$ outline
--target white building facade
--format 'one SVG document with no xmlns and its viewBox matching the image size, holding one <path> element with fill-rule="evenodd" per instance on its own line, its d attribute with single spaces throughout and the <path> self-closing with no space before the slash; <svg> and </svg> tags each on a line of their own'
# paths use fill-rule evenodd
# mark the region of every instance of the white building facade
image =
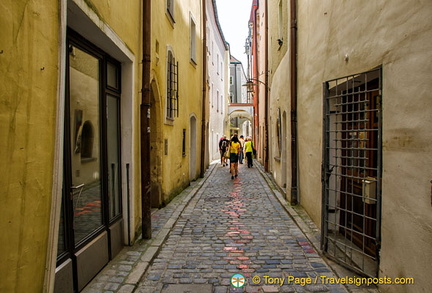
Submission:
<svg viewBox="0 0 432 293">
<path fill-rule="evenodd" d="M 232 56 L 230 61 L 229 92 L 229 103 L 234 106 L 237 104 L 253 103 L 248 95 L 246 86 L 247 80 L 243 65 L 239 60 Z M 240 135 L 249 136 L 252 134 L 252 122 L 253 112 L 252 115 L 246 111 L 235 110 L 235 112 L 231 111 L 229 119 L 230 121 L 230 134 L 237 133 L 240 137 Z"/>
<path fill-rule="evenodd" d="M 225 40 L 218 20 L 217 9 L 215 0 L 208 0 L 206 13 L 208 21 L 207 24 L 207 53 L 208 75 L 207 79 L 208 83 L 209 107 L 209 155 L 210 161 L 220 159 L 218 147 L 218 143 L 220 139 L 225 132 L 228 124 L 227 120 L 228 82 L 229 46 Z"/>
</svg>

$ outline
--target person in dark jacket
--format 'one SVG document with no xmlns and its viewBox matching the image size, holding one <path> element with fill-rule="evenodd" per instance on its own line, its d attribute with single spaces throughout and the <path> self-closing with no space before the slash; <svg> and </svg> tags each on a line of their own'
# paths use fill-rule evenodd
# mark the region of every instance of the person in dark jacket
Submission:
<svg viewBox="0 0 432 293">
<path fill-rule="evenodd" d="M 229 142 L 226 137 L 226 135 L 223 135 L 219 142 L 219 147 L 221 158 L 221 163 L 222 167 L 226 166 L 228 165 L 227 160 L 227 158 L 225 158 L 225 153 L 227 150 L 229 146 Z"/>
</svg>

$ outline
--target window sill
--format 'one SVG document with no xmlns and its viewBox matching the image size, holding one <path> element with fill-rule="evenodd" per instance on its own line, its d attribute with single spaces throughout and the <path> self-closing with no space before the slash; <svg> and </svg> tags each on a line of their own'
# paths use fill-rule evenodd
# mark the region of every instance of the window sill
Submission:
<svg viewBox="0 0 432 293">
<path fill-rule="evenodd" d="M 174 18 L 171 14 L 169 10 L 166 10 L 166 16 L 172 27 L 174 29 L 175 22 Z"/>
<path fill-rule="evenodd" d="M 173 126 L 174 124 L 174 120 L 175 119 L 171 118 L 166 117 L 165 120 L 165 125 L 168 125 Z"/>
<path fill-rule="evenodd" d="M 192 57 L 190 60 L 190 64 L 195 68 L 197 67 L 197 63 Z"/>
</svg>

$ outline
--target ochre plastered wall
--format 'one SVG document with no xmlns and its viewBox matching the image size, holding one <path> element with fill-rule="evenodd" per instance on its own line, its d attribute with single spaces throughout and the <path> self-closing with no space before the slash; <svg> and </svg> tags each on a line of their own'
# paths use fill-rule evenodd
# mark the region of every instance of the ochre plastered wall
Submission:
<svg viewBox="0 0 432 293">
<path fill-rule="evenodd" d="M 151 151 L 153 156 L 161 157 L 161 171 L 160 182 L 163 204 L 167 202 L 189 184 L 190 168 L 194 169 L 198 176 L 200 167 L 201 131 L 203 90 L 202 83 L 202 12 L 201 1 L 189 1 L 174 1 L 174 24 L 170 20 L 166 11 L 166 1 L 158 1 L 152 2 L 152 71 L 151 80 L 154 80 L 159 91 L 159 105 L 153 105 L 160 113 L 160 120 L 155 129 L 151 129 L 152 132 L 162 132 L 161 139 L 157 141 Z M 167 55 L 169 49 L 172 49 L 175 58 L 179 65 L 179 117 L 175 117 L 173 123 L 169 123 L 165 120 L 166 114 L 167 76 Z M 196 162 L 195 166 L 190 166 L 191 149 L 189 145 L 190 135 L 190 116 L 196 117 L 196 145 L 195 152 Z M 193 64 L 190 59 L 190 18 L 191 14 L 195 22 L 196 28 L 196 56 L 197 64 Z M 186 129 L 186 156 L 182 156 L 182 139 L 183 129 Z M 168 148 L 166 155 L 165 146 L 166 139 Z"/>
<path fill-rule="evenodd" d="M 0 292 L 41 292 L 43 287 L 49 227 L 49 219 L 52 195 L 57 88 L 58 76 L 58 28 L 58 1 L 16 1 L 8 0 L 0 2 L 0 26 L 2 30 L 0 37 L 0 166 L 1 173 L 0 182 L 1 190 L 0 195 L 0 243 L 2 258 L 0 265 Z"/>
</svg>

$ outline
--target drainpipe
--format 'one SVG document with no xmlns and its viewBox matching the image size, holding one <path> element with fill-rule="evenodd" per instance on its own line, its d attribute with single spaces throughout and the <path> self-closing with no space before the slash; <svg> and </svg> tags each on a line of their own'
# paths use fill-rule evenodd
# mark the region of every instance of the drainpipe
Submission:
<svg viewBox="0 0 432 293">
<path fill-rule="evenodd" d="M 257 16 L 258 4 L 256 0 L 253 4 L 253 25 L 252 38 L 253 42 L 252 47 L 252 67 L 251 71 L 252 79 L 259 80 L 258 71 L 258 55 L 257 44 L 258 46 L 257 37 Z M 255 83 L 253 90 L 254 90 L 253 97 L 254 111 L 254 115 L 253 141 L 256 148 L 258 147 L 257 142 L 258 144 L 259 122 L 260 115 L 259 108 L 259 101 L 260 93 L 259 88 L 260 88 L 258 83 Z"/>
<path fill-rule="evenodd" d="M 264 124 L 265 122 L 264 132 L 265 130 L 264 153 L 264 168 L 267 173 L 269 170 L 269 148 L 268 125 L 268 117 L 269 91 L 270 90 L 269 86 L 268 63 L 268 1 L 266 0 L 265 3 L 265 59 L 265 63 L 264 67 L 265 73 L 265 112 L 264 110 L 265 119 Z"/>
<path fill-rule="evenodd" d="M 290 0 L 290 20 L 291 24 L 290 43 L 290 65 L 291 77 L 290 81 L 291 95 L 291 163 L 292 161 L 291 170 L 292 177 L 291 186 L 291 198 L 290 202 L 295 205 L 298 201 L 298 160 L 297 137 L 297 5 L 296 0 Z"/>
<path fill-rule="evenodd" d="M 149 162 L 150 154 L 150 80 L 151 58 L 151 0 L 143 0 L 143 10 L 142 14 L 143 18 L 143 33 L 142 37 L 143 49 L 142 72 L 142 101 L 140 109 L 141 129 L 141 173 L 142 219 L 142 239 L 151 239 L 151 207 L 150 192 L 151 188 L 150 177 L 150 166 Z"/>
<path fill-rule="evenodd" d="M 206 97 L 207 89 L 206 90 L 207 84 L 207 52 L 206 48 L 207 42 L 206 37 L 206 25 L 207 21 L 206 16 L 206 0 L 202 0 L 202 14 L 203 24 L 202 28 L 203 34 L 203 43 L 202 62 L 203 66 L 202 81 L 202 117 L 201 128 L 202 126 L 201 133 L 202 131 L 201 140 L 201 156 L 200 177 L 204 177 L 205 169 L 205 163 L 206 141 L 207 134 L 206 127 L 206 111 L 207 101 Z"/>
</svg>

